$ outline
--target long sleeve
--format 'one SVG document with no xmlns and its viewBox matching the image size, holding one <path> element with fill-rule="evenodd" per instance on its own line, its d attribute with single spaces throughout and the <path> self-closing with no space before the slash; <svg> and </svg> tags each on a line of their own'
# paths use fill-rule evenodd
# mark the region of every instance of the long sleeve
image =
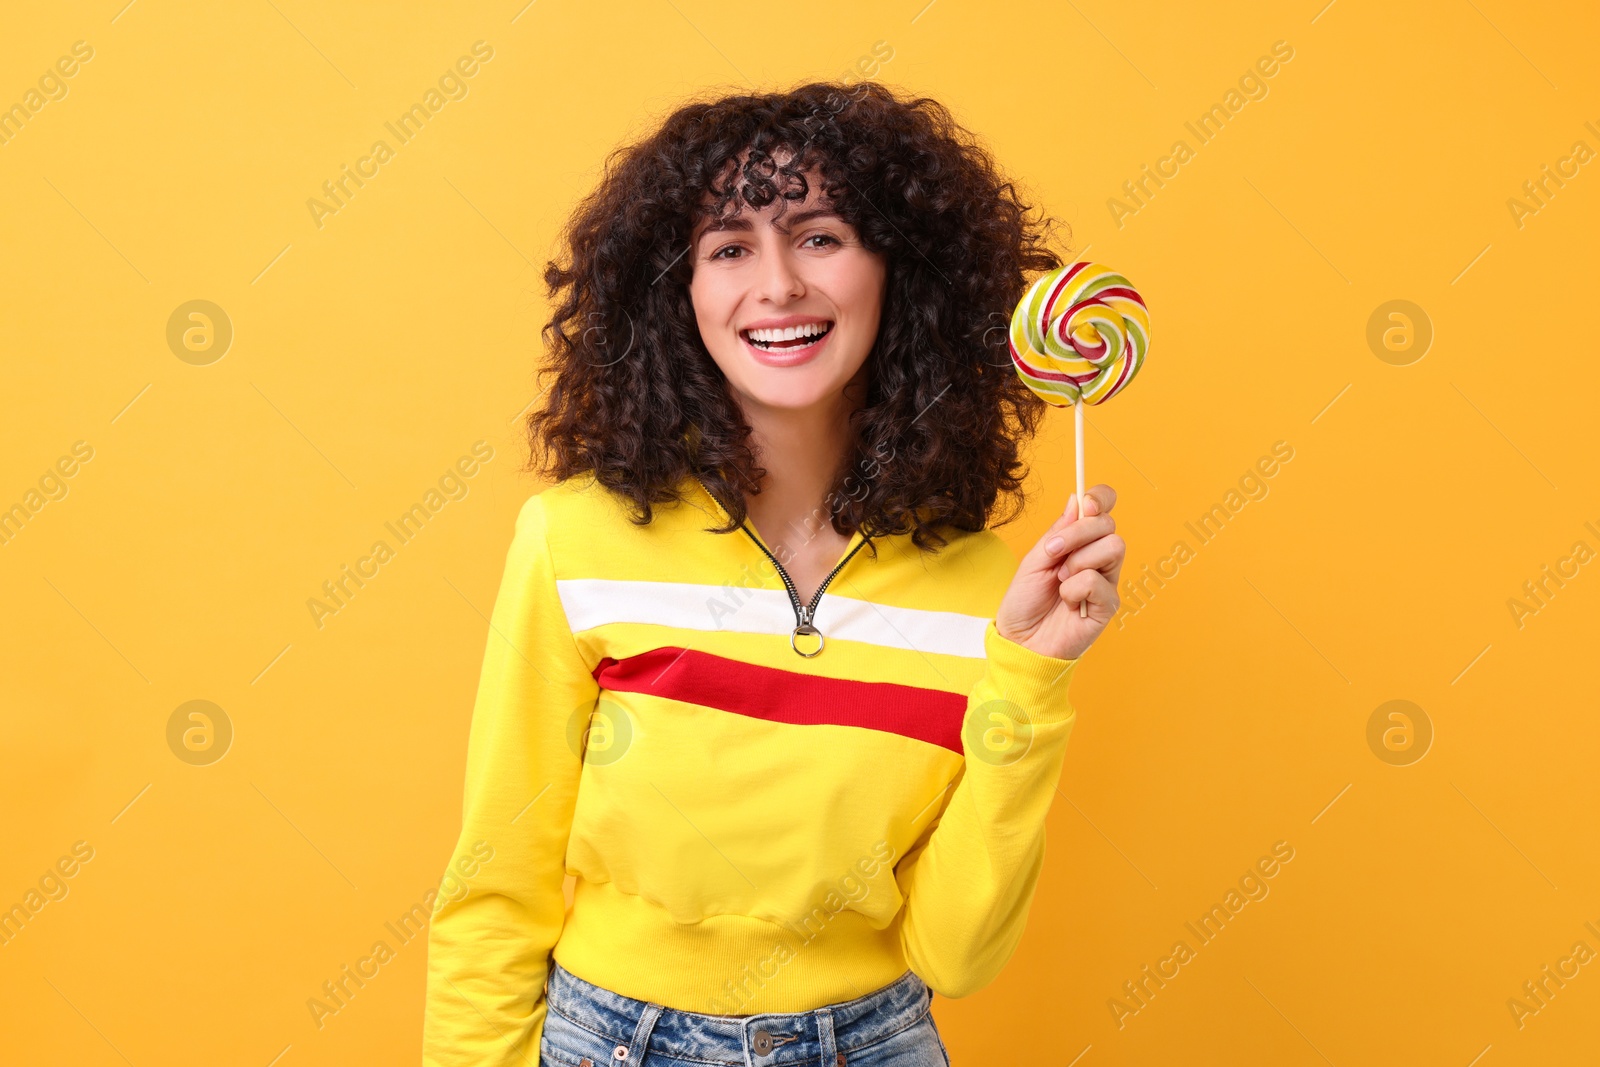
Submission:
<svg viewBox="0 0 1600 1067">
<path fill-rule="evenodd" d="M 1044 656 L 1000 636 L 992 619 L 985 632 L 986 670 L 969 694 L 963 729 L 964 764 L 932 831 L 900 862 L 895 875 L 906 902 L 899 940 L 909 965 L 936 993 L 953 998 L 969 995 L 990 983 L 1010 959 L 1021 939 L 1044 858 L 1046 817 L 1060 776 L 1065 747 L 1076 716 L 1066 694 L 1076 661 Z"/>
<path fill-rule="evenodd" d="M 493 1067 L 537 1064 L 546 1008 L 543 990 L 552 949 L 563 927 L 565 854 L 582 764 L 582 727 L 599 691 L 578 650 L 558 596 L 542 501 L 535 495 L 520 510 L 491 621 L 468 738 L 462 829 L 439 890 L 430 927 L 423 1039 L 423 1067 Z"/>
</svg>

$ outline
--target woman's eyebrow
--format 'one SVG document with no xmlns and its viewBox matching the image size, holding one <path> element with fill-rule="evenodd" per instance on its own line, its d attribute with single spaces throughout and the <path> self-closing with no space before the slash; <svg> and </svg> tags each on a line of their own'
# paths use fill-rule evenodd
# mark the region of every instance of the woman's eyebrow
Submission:
<svg viewBox="0 0 1600 1067">
<path fill-rule="evenodd" d="M 792 227 L 819 218 L 830 218 L 843 222 L 842 218 L 832 207 L 819 207 L 804 209 L 789 216 L 786 220 L 773 222 L 772 226 L 781 233 L 787 234 Z M 714 220 L 706 225 L 695 240 L 697 241 L 714 232 L 732 230 L 748 232 L 754 228 L 749 218 L 741 214 L 726 219 Z"/>
<path fill-rule="evenodd" d="M 788 222 L 789 227 L 799 225 L 817 218 L 826 217 L 844 221 L 832 207 L 819 206 L 800 211 L 789 217 Z M 780 229 L 780 232 L 787 232 L 787 228 L 778 226 L 778 223 L 774 223 L 774 227 Z"/>
</svg>

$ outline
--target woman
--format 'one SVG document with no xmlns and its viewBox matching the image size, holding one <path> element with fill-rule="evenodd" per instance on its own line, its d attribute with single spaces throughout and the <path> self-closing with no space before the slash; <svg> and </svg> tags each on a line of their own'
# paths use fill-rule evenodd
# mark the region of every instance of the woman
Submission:
<svg viewBox="0 0 1600 1067">
<path fill-rule="evenodd" d="M 642 143 L 620 150 L 567 229 L 565 260 L 545 272 L 557 308 L 546 332 L 554 381 L 528 432 L 552 485 L 522 506 L 494 614 L 470 732 L 462 834 L 431 923 L 425 1064 L 949 1064 L 929 1009 L 933 992 L 964 997 L 994 979 L 1020 940 L 1044 855 L 1044 827 L 1074 716 L 1066 691 L 1075 663 L 1114 615 L 1124 546 L 1109 515 L 1116 494 L 1096 485 L 1079 520 L 1072 501 L 1020 563 L 992 529 L 997 498 L 1021 493 L 1019 449 L 1043 410 L 1009 365 L 1004 328 L 1028 273 L 1060 265 L 1013 189 L 941 106 L 864 84 L 820 85 L 683 106 Z"/>
</svg>

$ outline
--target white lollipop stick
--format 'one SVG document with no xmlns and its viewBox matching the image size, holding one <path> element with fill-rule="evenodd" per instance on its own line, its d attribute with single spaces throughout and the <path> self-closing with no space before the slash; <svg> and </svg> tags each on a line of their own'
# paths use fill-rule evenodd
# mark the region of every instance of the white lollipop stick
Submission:
<svg viewBox="0 0 1600 1067">
<path fill-rule="evenodd" d="M 1076 521 L 1083 520 L 1085 513 L 1084 505 L 1085 495 L 1084 434 L 1083 402 L 1081 396 L 1074 402 L 1075 422 L 1075 444 L 1077 505 L 1078 515 Z M 1080 618 L 1087 618 L 1087 598 L 1080 603 Z"/>
</svg>

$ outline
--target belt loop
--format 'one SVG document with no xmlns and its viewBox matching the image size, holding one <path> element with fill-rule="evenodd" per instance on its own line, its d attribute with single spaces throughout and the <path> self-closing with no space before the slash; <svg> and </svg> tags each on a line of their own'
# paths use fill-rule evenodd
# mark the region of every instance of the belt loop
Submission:
<svg viewBox="0 0 1600 1067">
<path fill-rule="evenodd" d="M 822 1008 L 815 1011 L 816 1020 L 819 1036 L 821 1067 L 836 1067 L 837 1056 L 833 1015 L 830 1009 Z"/>
<path fill-rule="evenodd" d="M 642 1067 L 646 1060 L 649 1040 L 657 1021 L 664 1010 L 663 1005 L 648 1002 L 640 1017 L 630 1044 L 626 1049 L 626 1067 Z M 625 1065 L 614 1063 L 612 1067 L 623 1067 Z"/>
</svg>

